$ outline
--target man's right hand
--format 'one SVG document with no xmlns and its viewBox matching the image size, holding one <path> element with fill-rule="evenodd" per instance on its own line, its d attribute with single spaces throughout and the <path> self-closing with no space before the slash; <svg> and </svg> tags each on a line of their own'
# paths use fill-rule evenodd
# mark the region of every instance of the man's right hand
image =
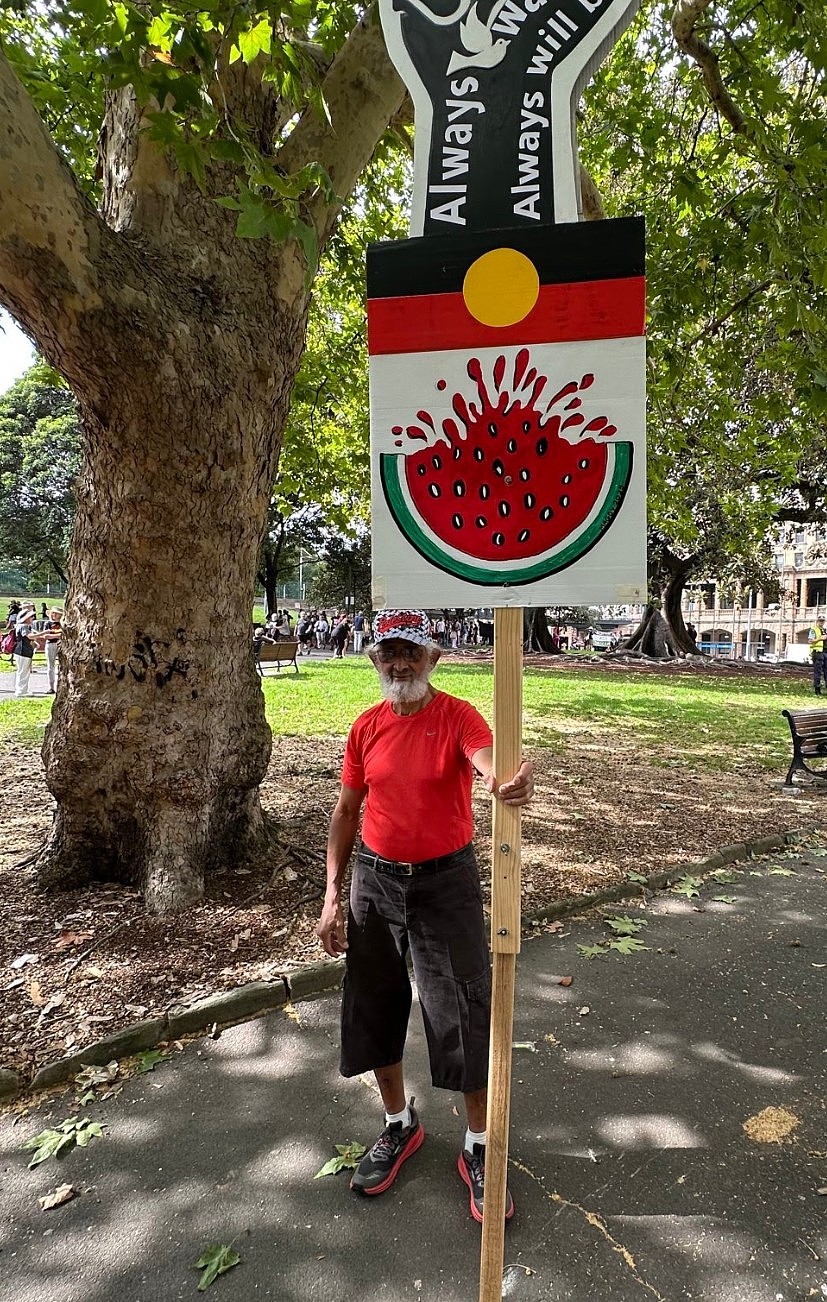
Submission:
<svg viewBox="0 0 827 1302">
<path fill-rule="evenodd" d="M 337 957 L 346 951 L 348 945 L 344 918 L 339 900 L 325 900 L 321 916 L 316 928 L 316 933 L 319 938 L 326 953 L 332 957 Z"/>
</svg>

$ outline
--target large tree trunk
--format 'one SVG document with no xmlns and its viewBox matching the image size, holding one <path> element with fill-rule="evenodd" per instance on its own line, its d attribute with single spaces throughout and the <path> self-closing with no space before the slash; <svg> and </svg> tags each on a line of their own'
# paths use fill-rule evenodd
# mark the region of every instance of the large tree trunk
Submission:
<svg viewBox="0 0 827 1302">
<path fill-rule="evenodd" d="M 651 603 L 646 608 L 640 624 L 633 634 L 617 650 L 621 652 L 628 651 L 656 658 L 669 658 L 677 655 L 677 650 L 669 627 L 659 608 Z"/>
<path fill-rule="evenodd" d="M 549 655 L 562 654 L 559 647 L 554 641 L 548 625 L 545 608 L 524 609 L 523 624 L 523 634 L 524 650 L 528 652 L 537 652 Z"/>
<path fill-rule="evenodd" d="M 257 788 L 267 768 L 271 740 L 251 651 L 252 576 L 275 466 L 276 435 L 286 416 L 285 396 L 299 357 L 304 324 L 302 298 L 291 320 L 284 316 L 279 354 L 283 375 L 275 387 L 269 374 L 239 378 L 237 360 L 209 344 L 210 326 L 175 352 L 174 383 L 148 390 L 144 376 L 161 370 L 162 356 L 142 356 L 104 387 L 97 412 L 83 404 L 89 451 L 79 489 L 59 692 L 44 747 L 48 783 L 59 810 L 40 864 L 42 886 L 77 884 L 93 875 L 141 882 L 149 908 L 160 910 L 179 906 L 202 895 L 205 870 L 226 854 L 238 857 L 260 824 Z"/>
<path fill-rule="evenodd" d="M 87 441 L 79 489 L 58 694 L 42 752 L 58 811 L 37 865 L 41 886 L 57 888 L 99 877 L 141 883 L 152 910 L 179 908 L 203 895 L 205 873 L 217 860 L 239 856 L 262 826 L 257 789 L 267 767 L 271 741 L 251 652 L 253 577 L 292 386 L 304 342 L 308 294 L 305 261 L 295 241 L 237 240 L 234 215 L 212 201 L 236 186 L 230 165 L 210 168 L 206 195 L 149 137 L 129 86 L 111 96 L 101 139 L 104 196 L 101 216 L 91 208 L 0 49 L 0 299 L 27 329 L 51 363 L 66 376 L 79 401 Z M 355 27 L 324 79 L 328 118 L 307 109 L 275 154 L 277 165 L 292 174 L 312 160 L 328 170 L 335 194 L 347 195 L 404 95 L 402 84 L 389 63 L 376 17 L 369 13 Z M 238 62 L 223 69 L 223 117 L 269 148 L 286 120 L 261 67 Z M 335 224 L 339 202 L 317 190 L 302 209 L 323 247 Z"/>
<path fill-rule="evenodd" d="M 695 640 L 689 634 L 684 621 L 681 607 L 682 597 L 686 582 L 686 571 L 682 566 L 669 580 L 663 592 L 663 613 L 671 634 L 671 641 L 679 654 L 700 655 Z"/>
</svg>

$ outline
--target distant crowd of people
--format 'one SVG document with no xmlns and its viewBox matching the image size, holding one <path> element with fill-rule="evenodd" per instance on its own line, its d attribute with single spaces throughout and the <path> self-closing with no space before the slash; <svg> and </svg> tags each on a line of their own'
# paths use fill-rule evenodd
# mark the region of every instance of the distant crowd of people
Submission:
<svg viewBox="0 0 827 1302">
<path fill-rule="evenodd" d="M 373 640 L 372 620 L 361 609 L 352 615 L 343 610 L 332 612 L 317 609 L 299 610 L 294 617 L 287 609 L 272 612 L 265 623 L 257 623 L 253 630 L 254 646 L 260 646 L 261 642 L 294 639 L 299 642 L 298 655 L 309 655 L 314 651 L 333 651 L 335 658 L 342 658 L 350 645 L 356 655 Z M 434 640 L 442 647 L 455 650 L 461 647 L 474 646 L 493 641 L 493 622 L 486 623 L 470 616 L 451 620 L 440 616 L 433 623 Z"/>
<path fill-rule="evenodd" d="M 62 610 L 56 607 L 48 609 L 46 603 L 42 603 L 39 618 L 34 603 L 12 600 L 9 605 L 7 617 L 0 644 L 0 649 L 15 665 L 15 698 L 22 698 L 28 696 L 33 659 L 36 652 L 45 650 L 48 679 L 48 690 L 52 695 L 56 691 L 58 670 L 58 648 L 62 634 Z"/>
</svg>

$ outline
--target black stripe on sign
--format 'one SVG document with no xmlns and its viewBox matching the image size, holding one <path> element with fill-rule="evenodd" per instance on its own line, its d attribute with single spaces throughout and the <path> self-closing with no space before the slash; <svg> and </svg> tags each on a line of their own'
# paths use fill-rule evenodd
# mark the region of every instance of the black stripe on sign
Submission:
<svg viewBox="0 0 827 1302">
<path fill-rule="evenodd" d="M 466 271 L 477 258 L 494 248 L 509 247 L 525 254 L 536 267 L 542 284 L 567 283 L 641 276 L 645 274 L 645 230 L 642 216 L 618 219 L 488 231 L 431 235 L 408 240 L 369 245 L 367 253 L 367 298 L 380 298 L 461 291 Z"/>
</svg>

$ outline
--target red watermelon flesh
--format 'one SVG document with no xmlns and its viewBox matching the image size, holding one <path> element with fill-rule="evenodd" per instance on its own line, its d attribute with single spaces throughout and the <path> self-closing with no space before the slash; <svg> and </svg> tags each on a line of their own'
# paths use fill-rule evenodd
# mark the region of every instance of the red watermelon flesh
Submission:
<svg viewBox="0 0 827 1302">
<path fill-rule="evenodd" d="M 527 349 L 516 357 L 513 381 L 503 388 L 507 360 L 500 356 L 494 367 L 494 394 L 490 396 L 478 358 L 470 359 L 467 369 L 478 390 L 479 402 L 468 403 L 457 393 L 452 404 L 457 420 L 443 420 L 444 438 L 405 456 L 405 479 L 415 509 L 435 535 L 458 550 L 481 560 L 519 560 L 536 556 L 562 542 L 585 521 L 597 501 L 607 473 L 607 447 L 604 440 L 617 432 L 604 415 L 586 422 L 579 394 L 594 382 L 591 374 L 565 384 L 548 402 L 539 402 L 548 380 L 530 368 Z M 409 438 L 428 438 L 420 426 L 407 427 Z M 425 411 L 417 416 L 434 431 L 433 421 Z"/>
</svg>

